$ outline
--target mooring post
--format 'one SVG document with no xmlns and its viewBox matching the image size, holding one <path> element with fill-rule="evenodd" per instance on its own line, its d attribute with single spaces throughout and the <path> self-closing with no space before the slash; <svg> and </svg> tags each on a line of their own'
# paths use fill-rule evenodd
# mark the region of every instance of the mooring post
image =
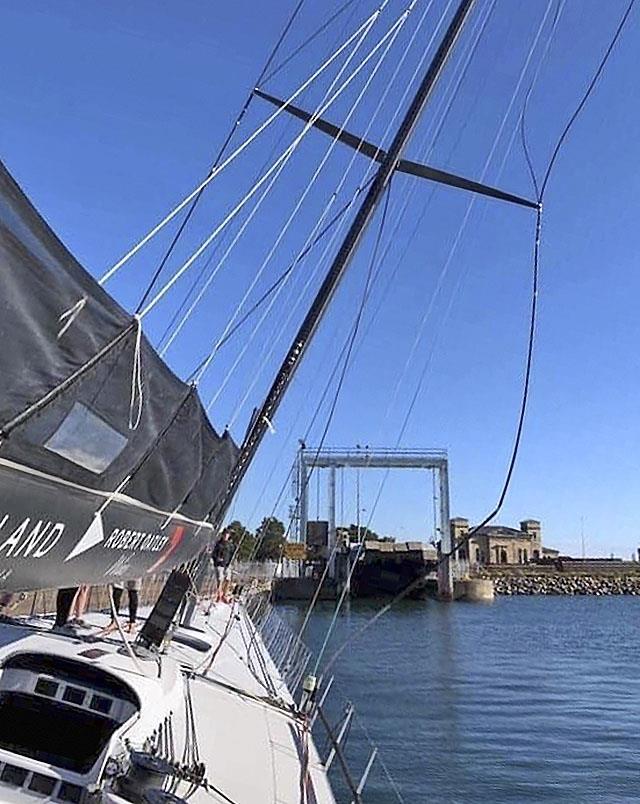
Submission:
<svg viewBox="0 0 640 804">
<path fill-rule="evenodd" d="M 336 544 L 337 540 L 336 525 L 336 466 L 330 466 L 328 472 L 328 542 L 327 546 L 329 566 L 328 574 L 329 578 L 335 580 L 337 576 L 336 569 L 337 565 L 336 560 Z"/>
<path fill-rule="evenodd" d="M 438 566 L 438 593 L 440 598 L 444 600 L 452 600 L 454 596 L 453 573 L 453 562 L 455 558 L 451 553 L 453 545 L 451 536 L 449 496 L 448 461 L 445 457 L 438 468 L 439 484 L 440 519 L 440 544 L 441 560 Z"/>
<path fill-rule="evenodd" d="M 302 448 L 299 454 L 299 465 L 298 469 L 299 473 L 299 542 L 306 545 L 307 537 L 308 505 L 308 481 L 306 460 Z"/>
</svg>

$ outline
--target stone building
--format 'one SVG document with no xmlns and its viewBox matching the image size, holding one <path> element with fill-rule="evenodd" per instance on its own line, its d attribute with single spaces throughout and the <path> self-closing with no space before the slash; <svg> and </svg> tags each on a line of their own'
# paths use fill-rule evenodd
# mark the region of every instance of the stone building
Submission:
<svg viewBox="0 0 640 804">
<path fill-rule="evenodd" d="M 541 526 L 538 520 L 528 519 L 520 522 L 520 530 L 500 525 L 486 526 L 479 530 L 459 552 L 459 558 L 475 564 L 525 564 L 532 560 L 538 560 L 544 555 L 541 539 Z M 460 517 L 451 519 L 451 536 L 455 543 L 470 530 L 469 521 Z"/>
</svg>

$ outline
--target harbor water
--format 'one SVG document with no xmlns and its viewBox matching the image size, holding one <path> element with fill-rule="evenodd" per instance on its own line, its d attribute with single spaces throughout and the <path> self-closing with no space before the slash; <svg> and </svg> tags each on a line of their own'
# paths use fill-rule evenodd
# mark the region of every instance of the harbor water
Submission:
<svg viewBox="0 0 640 804">
<path fill-rule="evenodd" d="M 524 802 L 640 802 L 640 597 L 500 597 L 492 604 L 404 602 L 379 620 L 344 652 L 333 668 L 337 692 L 352 702 L 398 788 L 395 793 L 381 766 L 372 773 L 364 801 L 373 804 L 405 802 L 520 804 Z M 339 619 L 327 656 L 362 626 L 382 602 L 354 602 Z M 370 747 L 358 722 L 351 727 L 347 752 L 355 778 L 365 765 Z M 330 604 L 319 605 L 308 627 L 307 642 L 318 649 L 334 610 Z M 281 606 L 280 613 L 295 626 L 300 624 L 303 606 Z M 339 714 L 332 712 L 333 722 L 339 723 Z"/>
</svg>

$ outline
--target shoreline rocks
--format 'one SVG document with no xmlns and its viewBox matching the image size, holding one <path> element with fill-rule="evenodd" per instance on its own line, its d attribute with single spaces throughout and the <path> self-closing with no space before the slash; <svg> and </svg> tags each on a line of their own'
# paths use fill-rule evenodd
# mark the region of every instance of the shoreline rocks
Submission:
<svg viewBox="0 0 640 804">
<path fill-rule="evenodd" d="M 495 595 L 585 595 L 602 596 L 617 595 L 640 595 L 640 575 L 605 575 L 525 574 L 527 575 L 482 573 L 479 577 L 493 580 Z"/>
</svg>

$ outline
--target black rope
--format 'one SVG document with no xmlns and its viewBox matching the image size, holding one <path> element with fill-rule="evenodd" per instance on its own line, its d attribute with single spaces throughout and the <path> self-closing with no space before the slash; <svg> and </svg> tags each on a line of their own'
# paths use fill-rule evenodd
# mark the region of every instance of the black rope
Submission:
<svg viewBox="0 0 640 804">
<path fill-rule="evenodd" d="M 165 266 L 194 212 L 206 188 L 202 187 L 189 206 L 188 210 L 171 242 L 146 288 L 136 309 L 136 313 L 140 313 L 160 276 Z M 208 172 L 208 178 L 218 165 L 247 112 L 254 96 L 252 87 L 240 111 L 231 127 Z M 271 51 L 255 85 L 260 84 L 271 65 L 299 12 L 306 0 L 299 0 L 290 16 L 283 30 Z"/>
<path fill-rule="evenodd" d="M 556 145 L 549 163 L 541 185 L 540 202 L 544 195 L 551 173 L 561 149 L 573 125 L 588 101 L 595 87 L 622 32 L 629 16 L 635 4 L 636 0 L 630 0 L 623 16 L 609 45 L 581 100 L 566 125 Z"/>
<path fill-rule="evenodd" d="M 259 88 L 261 84 L 265 84 L 283 70 L 285 66 L 291 62 L 297 55 L 316 39 L 345 11 L 357 0 L 347 0 L 337 11 L 302 42 L 298 47 L 267 75 L 262 75 L 256 85 Z"/>
</svg>

